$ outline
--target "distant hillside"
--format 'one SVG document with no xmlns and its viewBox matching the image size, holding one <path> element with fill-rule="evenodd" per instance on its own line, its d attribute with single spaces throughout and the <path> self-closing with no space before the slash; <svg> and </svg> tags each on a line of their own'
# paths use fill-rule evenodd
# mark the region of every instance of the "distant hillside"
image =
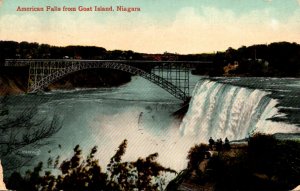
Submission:
<svg viewBox="0 0 300 191">
<path fill-rule="evenodd" d="M 272 43 L 268 45 L 265 44 L 261 45 L 253 45 L 248 47 L 244 46 L 241 47 L 236 50 L 232 48 L 228 48 L 225 52 L 218 52 L 214 57 L 214 69 L 211 73 L 211 75 L 220 75 L 224 74 L 224 67 L 231 65 L 238 65 L 235 70 L 228 71 L 228 75 L 260 76 L 285 77 L 300 77 L 300 45 L 296 43 L 282 42 L 278 42 L 276 43 Z"/>
<path fill-rule="evenodd" d="M 131 81 L 131 74 L 122 71 L 110 70 L 93 69 L 91 70 L 85 70 L 76 72 L 69 75 L 50 85 L 46 91 L 50 89 L 72 89 L 76 87 L 109 87 L 118 86 Z M 0 95 L 13 94 L 21 94 L 26 92 L 28 83 L 28 67 L 22 67 L 14 68 L 6 67 L 4 68 L 0 68 Z"/>
<path fill-rule="evenodd" d="M 237 49 L 229 48 L 224 52 L 211 53 L 193 54 L 183 55 L 171 53 L 155 54 L 140 53 L 129 50 L 107 50 L 103 47 L 87 46 L 72 46 L 60 47 L 43 44 L 24 42 L 4 41 L 0 41 L 0 65 L 4 63 L 4 60 L 9 58 L 36 59 L 63 59 L 84 59 L 119 60 L 153 60 L 162 61 L 166 60 L 171 61 L 182 61 L 186 60 L 193 61 L 213 61 L 213 64 L 202 64 L 196 67 L 194 74 L 217 76 L 261 76 L 284 77 L 300 77 L 300 45 L 296 43 L 284 42 L 277 42 L 269 44 L 252 45 L 248 47 L 244 46 Z"/>
</svg>

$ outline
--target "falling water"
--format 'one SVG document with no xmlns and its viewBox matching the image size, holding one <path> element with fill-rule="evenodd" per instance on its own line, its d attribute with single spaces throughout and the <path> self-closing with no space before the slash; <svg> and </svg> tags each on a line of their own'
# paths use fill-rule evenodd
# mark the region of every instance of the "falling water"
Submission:
<svg viewBox="0 0 300 191">
<path fill-rule="evenodd" d="M 267 92 L 255 89 L 250 89 L 216 82 L 207 80 L 199 81 L 194 90 L 189 110 L 184 119 L 180 127 L 181 133 L 185 136 L 196 136 L 201 141 L 206 142 L 209 137 L 222 138 L 228 137 L 231 140 L 243 139 L 255 132 L 272 133 L 297 132 L 298 130 L 296 126 L 271 121 L 270 118 L 281 115 L 276 107 L 278 103 L 277 100 L 269 98 Z"/>
</svg>

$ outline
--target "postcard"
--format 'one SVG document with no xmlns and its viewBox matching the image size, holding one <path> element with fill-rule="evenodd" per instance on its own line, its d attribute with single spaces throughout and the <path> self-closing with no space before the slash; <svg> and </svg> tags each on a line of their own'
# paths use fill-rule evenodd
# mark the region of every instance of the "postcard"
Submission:
<svg viewBox="0 0 300 191">
<path fill-rule="evenodd" d="M 49 190 L 99 191 L 104 190 L 231 190 L 300 190 L 300 0 L 294 0 L 138 0 L 0 0 L 0 190 L 24 190 L 28 191 Z"/>
</svg>

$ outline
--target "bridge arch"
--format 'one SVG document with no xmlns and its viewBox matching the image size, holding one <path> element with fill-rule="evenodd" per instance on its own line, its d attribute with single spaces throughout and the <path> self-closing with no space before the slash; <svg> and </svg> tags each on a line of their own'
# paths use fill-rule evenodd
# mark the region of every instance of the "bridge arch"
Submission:
<svg viewBox="0 0 300 191">
<path fill-rule="evenodd" d="M 127 72 L 136 75 L 140 76 L 159 86 L 164 89 L 168 92 L 175 97 L 184 101 L 188 99 L 188 95 L 178 87 L 161 77 L 155 74 L 150 72 L 150 73 L 136 67 L 121 63 L 112 61 L 110 62 L 89 62 L 82 64 L 76 63 L 72 63 L 53 72 L 46 75 L 43 75 L 41 79 L 29 84 L 29 92 L 35 92 L 45 87 L 67 75 L 77 71 L 88 69 L 98 68 L 113 69 Z"/>
</svg>

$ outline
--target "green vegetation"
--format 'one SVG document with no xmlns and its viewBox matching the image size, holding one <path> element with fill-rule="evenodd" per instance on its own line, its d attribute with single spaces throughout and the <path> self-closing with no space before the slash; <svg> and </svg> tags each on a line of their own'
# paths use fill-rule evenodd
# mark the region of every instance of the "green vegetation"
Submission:
<svg viewBox="0 0 300 191">
<path fill-rule="evenodd" d="M 290 190 L 299 185 L 300 175 L 300 160 L 298 152 L 300 148 L 300 143 L 295 141 L 281 140 L 277 140 L 272 135 L 256 134 L 248 139 L 248 144 L 232 144 L 230 150 L 212 151 L 208 145 L 204 144 L 196 145 L 190 149 L 187 156 L 188 162 L 188 168 L 179 173 L 167 186 L 166 190 L 177 190 L 182 184 L 186 185 L 192 185 L 196 188 L 205 188 L 226 191 L 249 190 Z M 158 155 L 157 153 L 152 154 L 145 158 L 140 158 L 133 162 L 122 162 L 122 156 L 125 154 L 127 146 L 127 140 L 124 140 L 119 147 L 107 166 L 107 171 L 104 173 L 99 165 L 99 160 L 94 158 L 98 147 L 93 147 L 88 155 L 84 158 L 82 155 L 82 151 L 78 145 L 74 149 L 74 155 L 69 159 L 64 160 L 59 165 L 59 156 L 55 160 L 49 159 L 47 165 L 60 170 L 59 175 L 54 175 L 49 171 L 43 171 L 43 164 L 41 161 L 32 171 L 28 171 L 24 176 L 16 172 L 11 175 L 7 182 L 8 189 L 23 190 L 75 190 L 163 190 L 165 183 L 164 173 L 177 173 L 173 170 L 162 166 L 156 162 Z"/>
<path fill-rule="evenodd" d="M 43 172 L 43 163 L 41 162 L 31 171 L 29 171 L 23 176 L 16 172 L 11 175 L 7 182 L 7 187 L 14 190 L 35 191 L 35 190 L 50 191 L 67 190 L 80 191 L 93 190 L 91 191 L 100 190 L 163 190 L 164 178 L 162 177 L 163 173 L 177 173 L 174 170 L 162 167 L 159 163 L 156 162 L 158 155 L 157 153 L 152 154 L 145 158 L 140 158 L 134 162 L 122 162 L 122 157 L 125 153 L 127 146 L 127 140 L 124 140 L 120 145 L 114 156 L 110 160 L 110 162 L 107 166 L 107 172 L 104 173 L 99 165 L 99 160 L 94 158 L 97 151 L 97 146 L 93 147 L 88 155 L 84 158 L 82 155 L 82 151 L 78 144 L 74 149 L 74 155 L 69 159 L 63 161 L 58 165 L 59 161 L 59 157 L 55 159 L 54 164 L 52 159 L 48 160 L 48 166 L 52 166 L 56 168 L 59 166 L 60 174 L 56 176 L 49 171 Z"/>
<path fill-rule="evenodd" d="M 121 50 L 107 50 L 103 47 L 87 46 L 72 46 L 60 47 L 43 44 L 24 42 L 4 41 L 0 41 L 0 66 L 7 58 L 36 59 L 61 59 L 65 58 L 72 59 L 91 59 L 114 60 L 177 60 L 182 61 L 186 60 L 193 61 L 213 61 L 213 63 L 208 63 L 197 66 L 194 72 L 196 74 L 207 74 L 211 76 L 220 76 L 224 75 L 235 76 L 274 76 L 278 77 L 285 76 L 295 77 L 300 76 L 300 45 L 296 43 L 283 42 L 279 42 L 268 44 L 253 45 L 248 47 L 244 46 L 237 49 L 229 48 L 224 52 L 211 53 L 193 54 L 183 55 L 170 53 L 158 54 L 137 53 L 130 50 L 125 51 Z M 232 68 L 227 71 L 224 67 Z M 237 68 L 231 66 L 237 66 Z"/>
<path fill-rule="evenodd" d="M 38 147 L 43 146 L 49 144 L 50 139 L 49 138 L 58 132 L 62 127 L 61 123 L 61 119 L 57 114 L 50 118 L 46 116 L 44 116 L 37 120 L 35 117 L 37 112 L 36 107 L 38 105 L 32 104 L 28 107 L 21 109 L 16 113 L 11 111 L 9 103 L 11 101 L 10 96 L 6 95 L 0 98 L 0 158 L 2 161 L 2 163 L 5 167 L 5 172 L 10 172 L 15 170 L 27 164 L 34 156 L 26 154 L 26 151 L 35 149 Z"/>
<path fill-rule="evenodd" d="M 202 188 L 212 188 L 216 190 L 226 190 L 230 191 L 241 190 L 290 190 L 299 185 L 300 175 L 300 158 L 298 152 L 300 148 L 300 143 L 296 141 L 282 140 L 277 140 L 272 135 L 256 134 L 248 139 L 248 144 L 232 144 L 230 150 L 212 151 L 208 145 L 204 144 L 196 145 L 190 149 L 187 156 L 188 162 L 188 168 L 179 173 L 178 176 L 169 183 L 166 190 L 177 190 L 182 184 L 189 185 L 197 185 Z M 177 173 L 173 170 L 162 166 L 156 162 L 158 155 L 157 153 L 152 154 L 145 158 L 140 158 L 133 162 L 122 162 L 122 156 L 125 154 L 127 146 L 127 140 L 124 140 L 119 147 L 107 166 L 107 171 L 104 173 L 99 165 L 99 160 L 94 158 L 98 147 L 93 147 L 88 155 L 84 158 L 82 155 L 82 151 L 78 145 L 74 149 L 74 155 L 69 159 L 64 160 L 59 165 L 59 156 L 55 160 L 49 159 L 47 165 L 60 170 L 59 175 L 54 175 L 49 171 L 43 171 L 43 163 L 41 162 L 31 171 L 27 171 L 24 176 L 16 172 L 11 175 L 7 182 L 8 189 L 23 190 L 75 190 L 163 190 L 165 183 L 164 173 Z"/>
<path fill-rule="evenodd" d="M 267 76 L 282 77 L 286 76 L 295 77 L 300 76 L 300 45 L 296 43 L 282 42 L 277 43 L 266 44 L 258 45 L 253 45 L 248 47 L 244 46 L 241 47 L 236 50 L 232 48 L 228 48 L 225 52 L 217 52 L 214 58 L 214 66 L 211 68 L 210 75 L 218 76 L 224 74 L 224 68 L 225 66 L 237 64 L 238 66 L 235 70 L 231 70 L 228 75 L 257 76 Z"/>
<path fill-rule="evenodd" d="M 256 134 L 248 139 L 248 145 L 232 145 L 232 149 L 228 151 L 223 150 L 210 157 L 205 172 L 199 170 L 205 159 L 205 154 L 209 149 L 208 145 L 201 144 L 191 148 L 188 155 L 189 163 L 189 168 L 182 173 L 174 180 L 168 186 L 169 190 L 175 190 L 184 182 L 188 182 L 191 184 L 195 184 L 204 186 L 209 185 L 217 190 L 226 190 L 230 191 L 241 190 L 290 190 L 299 185 L 300 175 L 300 157 L 299 155 L 300 143 L 296 141 L 284 140 L 277 140 L 272 135 Z"/>
</svg>

